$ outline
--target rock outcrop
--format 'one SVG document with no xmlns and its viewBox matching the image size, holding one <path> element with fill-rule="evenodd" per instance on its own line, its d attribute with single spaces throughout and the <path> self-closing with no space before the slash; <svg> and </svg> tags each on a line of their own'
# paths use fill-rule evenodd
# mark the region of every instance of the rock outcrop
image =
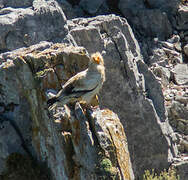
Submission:
<svg viewBox="0 0 188 180">
<path fill-rule="evenodd" d="M 173 156 L 177 156 L 177 149 L 175 143 L 176 137 L 169 134 L 173 134 L 172 129 L 167 121 L 166 112 L 164 104 L 164 98 L 162 92 L 161 86 L 142 59 L 138 44 L 127 21 L 116 16 L 111 15 L 109 16 L 100 16 L 95 18 L 85 19 L 76 19 L 68 22 L 70 33 L 78 45 L 84 46 L 91 53 L 100 50 L 103 54 L 105 60 L 106 72 L 106 80 L 100 97 L 103 107 L 108 107 L 118 114 L 122 123 L 127 130 L 127 135 L 131 157 L 133 165 L 134 172 L 138 177 L 143 173 L 145 169 L 156 168 L 161 170 L 168 167 L 168 162 L 172 161 Z"/>
<path fill-rule="evenodd" d="M 87 0 L 41 0 L 26 0 L 22 1 L 0 0 L 0 36 L 0 66 L 0 142 L 0 148 L 0 172 L 5 168 L 5 160 L 11 153 L 16 152 L 29 155 L 47 163 L 55 179 L 68 179 L 72 178 L 85 179 L 96 179 L 100 177 L 127 179 L 141 178 L 144 170 L 154 168 L 158 172 L 171 165 L 175 166 L 182 180 L 186 180 L 187 155 L 188 151 L 187 125 L 188 103 L 187 97 L 188 91 L 187 67 L 188 57 L 187 47 L 188 41 L 187 26 L 187 1 L 174 0 L 170 1 L 163 0 L 155 1 L 151 0 L 135 1 L 122 0 L 116 1 L 107 0 L 91 2 Z M 99 97 L 101 109 L 86 109 L 78 104 L 74 107 L 59 108 L 55 111 L 49 112 L 46 106 L 46 92 L 59 90 L 62 84 L 76 73 L 86 68 L 89 60 L 88 54 L 100 51 L 104 58 L 106 70 L 106 81 Z M 106 15 L 89 18 L 85 17 L 111 13 L 112 11 L 126 18 L 113 15 Z M 62 42 L 68 44 L 52 44 L 56 42 Z M 44 40 L 49 41 L 36 44 Z M 112 112 L 103 108 L 110 108 Z"/>
<path fill-rule="evenodd" d="M 47 1 L 34 0 L 32 6 L 25 8 L 13 8 L 13 2 L 10 7 L 7 7 L 0 10 L 1 17 L 0 20 L 0 52 L 4 52 L 13 50 L 18 48 L 25 47 L 32 45 L 44 40 L 48 41 L 57 42 L 61 42 L 67 33 L 66 20 L 65 16 L 62 10 L 58 4 L 54 1 Z M 21 3 L 22 7 L 24 5 Z"/>
<path fill-rule="evenodd" d="M 51 171 L 54 178 L 58 180 L 67 179 L 97 179 L 102 178 L 112 179 L 112 178 L 129 180 L 134 179 L 126 138 L 123 127 L 120 122 L 117 115 L 109 110 L 102 110 L 98 109 L 85 111 L 79 104 L 70 109 L 61 107 L 52 112 L 49 112 L 46 103 L 47 99 L 45 93 L 51 88 L 58 90 L 64 82 L 74 74 L 86 68 L 89 62 L 89 58 L 85 49 L 80 47 L 68 46 L 64 44 L 54 44 L 45 42 L 26 48 L 21 49 L 0 55 L 3 61 L 0 73 L 1 78 L 0 82 L 1 86 L 1 105 L 2 109 L 1 114 L 1 148 L 1 163 L 4 164 L 7 157 L 13 152 L 17 152 L 31 155 L 41 161 L 46 161 Z M 8 127 L 10 131 L 9 134 L 5 134 Z M 13 139 L 7 143 L 4 139 Z"/>
</svg>

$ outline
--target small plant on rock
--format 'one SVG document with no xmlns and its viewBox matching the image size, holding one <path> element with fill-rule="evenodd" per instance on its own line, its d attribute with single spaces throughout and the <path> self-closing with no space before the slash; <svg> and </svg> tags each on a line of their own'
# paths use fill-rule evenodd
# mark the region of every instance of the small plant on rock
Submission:
<svg viewBox="0 0 188 180">
<path fill-rule="evenodd" d="M 146 170 L 143 176 L 143 180 L 180 180 L 178 175 L 176 173 L 175 169 L 171 168 L 173 169 L 169 169 L 168 173 L 166 170 L 162 171 L 158 176 L 157 173 L 154 172 L 154 168 L 151 173 L 149 170 Z"/>
</svg>

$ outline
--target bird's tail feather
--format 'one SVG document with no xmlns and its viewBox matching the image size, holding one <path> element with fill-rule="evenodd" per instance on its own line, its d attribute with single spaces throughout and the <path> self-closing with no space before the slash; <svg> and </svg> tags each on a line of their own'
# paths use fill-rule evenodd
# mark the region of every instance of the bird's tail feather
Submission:
<svg viewBox="0 0 188 180">
<path fill-rule="evenodd" d="M 49 107 L 50 112 L 52 110 L 57 106 L 57 102 L 52 105 L 50 106 Z"/>
<path fill-rule="evenodd" d="M 58 101 L 59 100 L 55 97 L 52 98 L 47 101 L 47 103 L 48 107 L 52 106 L 52 105 Z"/>
</svg>

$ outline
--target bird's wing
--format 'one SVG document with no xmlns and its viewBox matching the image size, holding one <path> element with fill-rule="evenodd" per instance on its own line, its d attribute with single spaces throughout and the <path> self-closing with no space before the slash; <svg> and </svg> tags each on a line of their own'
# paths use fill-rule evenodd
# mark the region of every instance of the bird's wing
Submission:
<svg viewBox="0 0 188 180">
<path fill-rule="evenodd" d="M 82 74 L 80 74 L 78 79 L 74 82 L 73 83 L 72 82 L 73 86 L 72 92 L 85 92 L 94 90 L 98 85 L 98 84 L 100 80 L 100 76 L 99 74 L 94 72 L 94 73 L 86 71 L 82 72 L 80 73 Z"/>
<path fill-rule="evenodd" d="M 63 86 L 62 90 L 60 91 L 59 92 L 56 97 L 58 98 L 59 97 L 63 95 L 65 96 L 70 95 L 74 93 L 78 94 L 75 96 L 79 96 L 86 92 L 87 92 L 91 91 L 97 87 L 99 81 L 98 80 L 98 75 L 94 74 L 89 74 L 87 70 L 86 70 L 77 74 L 68 80 Z"/>
</svg>

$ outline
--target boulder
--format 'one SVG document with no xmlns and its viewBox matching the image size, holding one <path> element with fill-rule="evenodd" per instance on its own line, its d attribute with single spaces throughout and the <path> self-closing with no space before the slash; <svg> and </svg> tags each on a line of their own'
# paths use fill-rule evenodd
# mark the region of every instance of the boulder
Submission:
<svg viewBox="0 0 188 180">
<path fill-rule="evenodd" d="M 59 6 L 57 2 L 53 1 L 41 1 L 35 0 L 33 3 L 32 8 L 29 7 L 24 9 L 22 8 L 17 8 L 15 9 L 10 7 L 4 8 L 0 10 L 1 17 L 0 22 L 0 35 L 1 33 L 0 42 L 0 52 L 10 51 L 11 50 L 32 45 L 44 40 L 55 42 L 60 41 L 64 38 L 67 33 L 67 29 L 65 25 L 66 21 L 65 15 L 62 10 Z"/>
<path fill-rule="evenodd" d="M 103 3 L 104 3 L 105 0 L 97 0 L 93 1 L 87 0 L 81 0 L 79 4 L 82 9 L 83 7 L 83 10 L 88 12 L 90 14 L 95 14 Z"/>
<path fill-rule="evenodd" d="M 49 111 L 46 103 L 47 99 L 46 94 L 47 90 L 53 89 L 60 90 L 61 84 L 66 82 L 70 77 L 87 68 L 89 60 L 88 52 L 82 47 L 75 47 L 64 44 L 54 44 L 45 42 L 27 48 L 23 48 L 10 52 L 2 54 L 0 58 L 3 59 L 0 71 L 0 99 L 2 110 L 1 114 L 5 116 L 7 110 L 17 127 L 13 127 L 13 132 L 16 131 L 15 136 L 12 142 L 10 141 L 10 147 L 14 146 L 14 150 L 21 153 L 27 153 L 31 156 L 38 159 L 39 161 L 46 162 L 52 173 L 53 178 L 57 180 L 67 179 L 96 179 L 105 178 L 128 179 L 133 180 L 134 176 L 131 163 L 124 129 L 117 115 L 109 110 L 104 110 L 96 109 L 92 110 L 83 108 L 78 104 L 74 107 L 60 107 L 53 111 Z M 5 151 L 7 152 L 0 155 L 1 163 L 1 171 L 5 164 L 5 159 L 11 155 L 12 151 Z M 6 142 L 4 136 L 0 136 L 0 142 Z M 6 139 L 11 139 L 13 134 L 8 133 Z M 20 150 L 22 142 L 26 142 L 23 147 L 23 152 Z M 0 133 L 5 133 L 4 130 L 0 130 Z"/>
<path fill-rule="evenodd" d="M 166 111 L 164 105 L 164 98 L 162 92 L 160 83 L 155 78 L 152 72 L 149 71 L 147 66 L 143 61 L 140 52 L 140 48 L 126 19 L 111 15 L 108 16 L 100 16 L 86 19 L 80 18 L 68 22 L 70 33 L 77 44 L 86 48 L 89 53 L 97 51 L 101 52 L 103 56 L 106 69 L 106 81 L 99 96 L 101 107 L 108 107 L 118 114 L 123 125 L 126 130 L 127 137 L 133 170 L 136 177 L 142 176 L 144 170 L 154 168 L 160 170 L 168 167 L 168 161 L 172 160 L 173 156 L 177 156 L 177 150 L 174 143 L 175 137 L 169 136 L 174 132 L 166 120 Z"/>
<path fill-rule="evenodd" d="M 188 6 L 184 5 L 180 5 L 178 9 L 177 16 L 177 29 L 180 30 L 185 30 L 185 31 L 187 30 L 188 16 Z"/>
<path fill-rule="evenodd" d="M 157 37 L 161 39 L 165 39 L 169 37 L 172 33 L 172 28 L 167 15 L 165 12 L 166 11 L 162 11 L 159 9 L 147 9 L 145 6 L 144 1 L 128 1 L 120 0 L 119 4 L 119 8 L 124 17 L 128 19 L 129 21 L 133 26 L 139 34 L 139 35 L 147 37 Z"/>
<path fill-rule="evenodd" d="M 188 65 L 186 64 L 177 64 L 174 68 L 174 76 L 175 82 L 179 85 L 187 85 L 188 83 Z"/>
<path fill-rule="evenodd" d="M 184 47 L 184 52 L 187 57 L 188 57 L 188 45 L 187 43 Z"/>
<path fill-rule="evenodd" d="M 16 8 L 25 8 L 31 6 L 32 6 L 32 4 L 34 0 L 23 0 L 25 1 L 21 0 L 13 0 L 15 1 L 11 0 L 1 0 L 0 2 L 1 8 L 9 7 Z"/>
</svg>

